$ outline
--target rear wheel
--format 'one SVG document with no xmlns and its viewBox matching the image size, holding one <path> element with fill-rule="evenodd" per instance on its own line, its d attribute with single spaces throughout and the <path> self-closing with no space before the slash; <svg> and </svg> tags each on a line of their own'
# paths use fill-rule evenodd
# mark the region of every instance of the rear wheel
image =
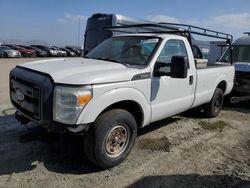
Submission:
<svg viewBox="0 0 250 188">
<path fill-rule="evenodd" d="M 129 154 L 134 144 L 137 134 L 137 127 L 136 122 L 134 118 L 128 111 L 120 109 L 115 109 L 104 113 L 98 118 L 94 124 L 94 126 L 90 128 L 86 134 L 84 140 L 84 148 L 85 154 L 88 158 L 91 161 L 97 166 L 104 168 L 110 168 L 115 166 L 122 162 Z"/>
<path fill-rule="evenodd" d="M 210 102 L 206 104 L 205 104 L 204 108 L 204 112 L 208 117 L 212 118 L 217 116 L 220 112 L 223 106 L 224 97 L 224 93 L 223 93 L 222 89 L 218 88 L 217 87 L 212 98 Z"/>
</svg>

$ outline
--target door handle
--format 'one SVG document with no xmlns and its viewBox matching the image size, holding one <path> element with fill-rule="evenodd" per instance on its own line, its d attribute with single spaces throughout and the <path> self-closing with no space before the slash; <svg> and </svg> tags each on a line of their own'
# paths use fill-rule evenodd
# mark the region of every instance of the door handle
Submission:
<svg viewBox="0 0 250 188">
<path fill-rule="evenodd" d="M 193 83 L 193 75 L 190 75 L 189 78 L 189 85 L 192 85 Z"/>
</svg>

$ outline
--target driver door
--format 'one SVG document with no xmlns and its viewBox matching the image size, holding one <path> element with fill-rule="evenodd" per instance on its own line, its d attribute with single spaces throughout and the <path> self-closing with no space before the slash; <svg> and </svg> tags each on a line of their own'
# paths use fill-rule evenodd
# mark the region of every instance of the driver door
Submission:
<svg viewBox="0 0 250 188">
<path fill-rule="evenodd" d="M 193 82 L 194 78 L 193 77 L 193 73 L 188 69 L 187 78 L 170 78 L 171 64 L 171 60 L 173 56 L 183 56 L 188 59 L 187 51 L 183 40 L 175 39 L 169 39 L 165 44 L 155 64 L 155 67 L 160 64 L 165 64 L 165 66 L 161 66 L 161 72 L 163 71 L 165 75 L 157 75 L 154 71 L 154 76 L 152 77 L 151 96 L 151 100 L 152 114 L 151 121 L 154 122 L 179 113 L 188 109 L 191 107 L 194 100 L 194 90 L 195 85 Z"/>
</svg>

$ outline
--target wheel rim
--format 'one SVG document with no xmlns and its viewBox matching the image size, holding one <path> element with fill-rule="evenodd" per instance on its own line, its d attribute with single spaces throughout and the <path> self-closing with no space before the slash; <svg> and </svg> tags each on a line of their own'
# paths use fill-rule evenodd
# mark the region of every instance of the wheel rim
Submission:
<svg viewBox="0 0 250 188">
<path fill-rule="evenodd" d="M 116 126 L 112 128 L 108 135 L 106 139 L 106 153 L 109 157 L 114 158 L 120 156 L 125 150 L 128 144 L 130 137 L 130 131 L 127 125 L 125 124 L 117 124 Z"/>
<path fill-rule="evenodd" d="M 214 109 L 215 113 L 219 113 L 220 109 L 221 111 L 222 103 L 222 97 L 219 95 L 218 94 L 214 103 Z"/>
</svg>

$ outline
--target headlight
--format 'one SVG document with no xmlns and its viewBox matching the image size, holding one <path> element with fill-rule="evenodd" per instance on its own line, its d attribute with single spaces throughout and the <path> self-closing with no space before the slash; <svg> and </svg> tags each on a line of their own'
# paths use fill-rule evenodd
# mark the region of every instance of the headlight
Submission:
<svg viewBox="0 0 250 188">
<path fill-rule="evenodd" d="M 67 86 L 56 86 L 54 92 L 54 101 L 53 114 L 54 120 L 62 123 L 69 124 L 75 124 L 81 112 L 84 107 L 92 98 L 92 87 L 90 86 L 77 87 Z"/>
</svg>

